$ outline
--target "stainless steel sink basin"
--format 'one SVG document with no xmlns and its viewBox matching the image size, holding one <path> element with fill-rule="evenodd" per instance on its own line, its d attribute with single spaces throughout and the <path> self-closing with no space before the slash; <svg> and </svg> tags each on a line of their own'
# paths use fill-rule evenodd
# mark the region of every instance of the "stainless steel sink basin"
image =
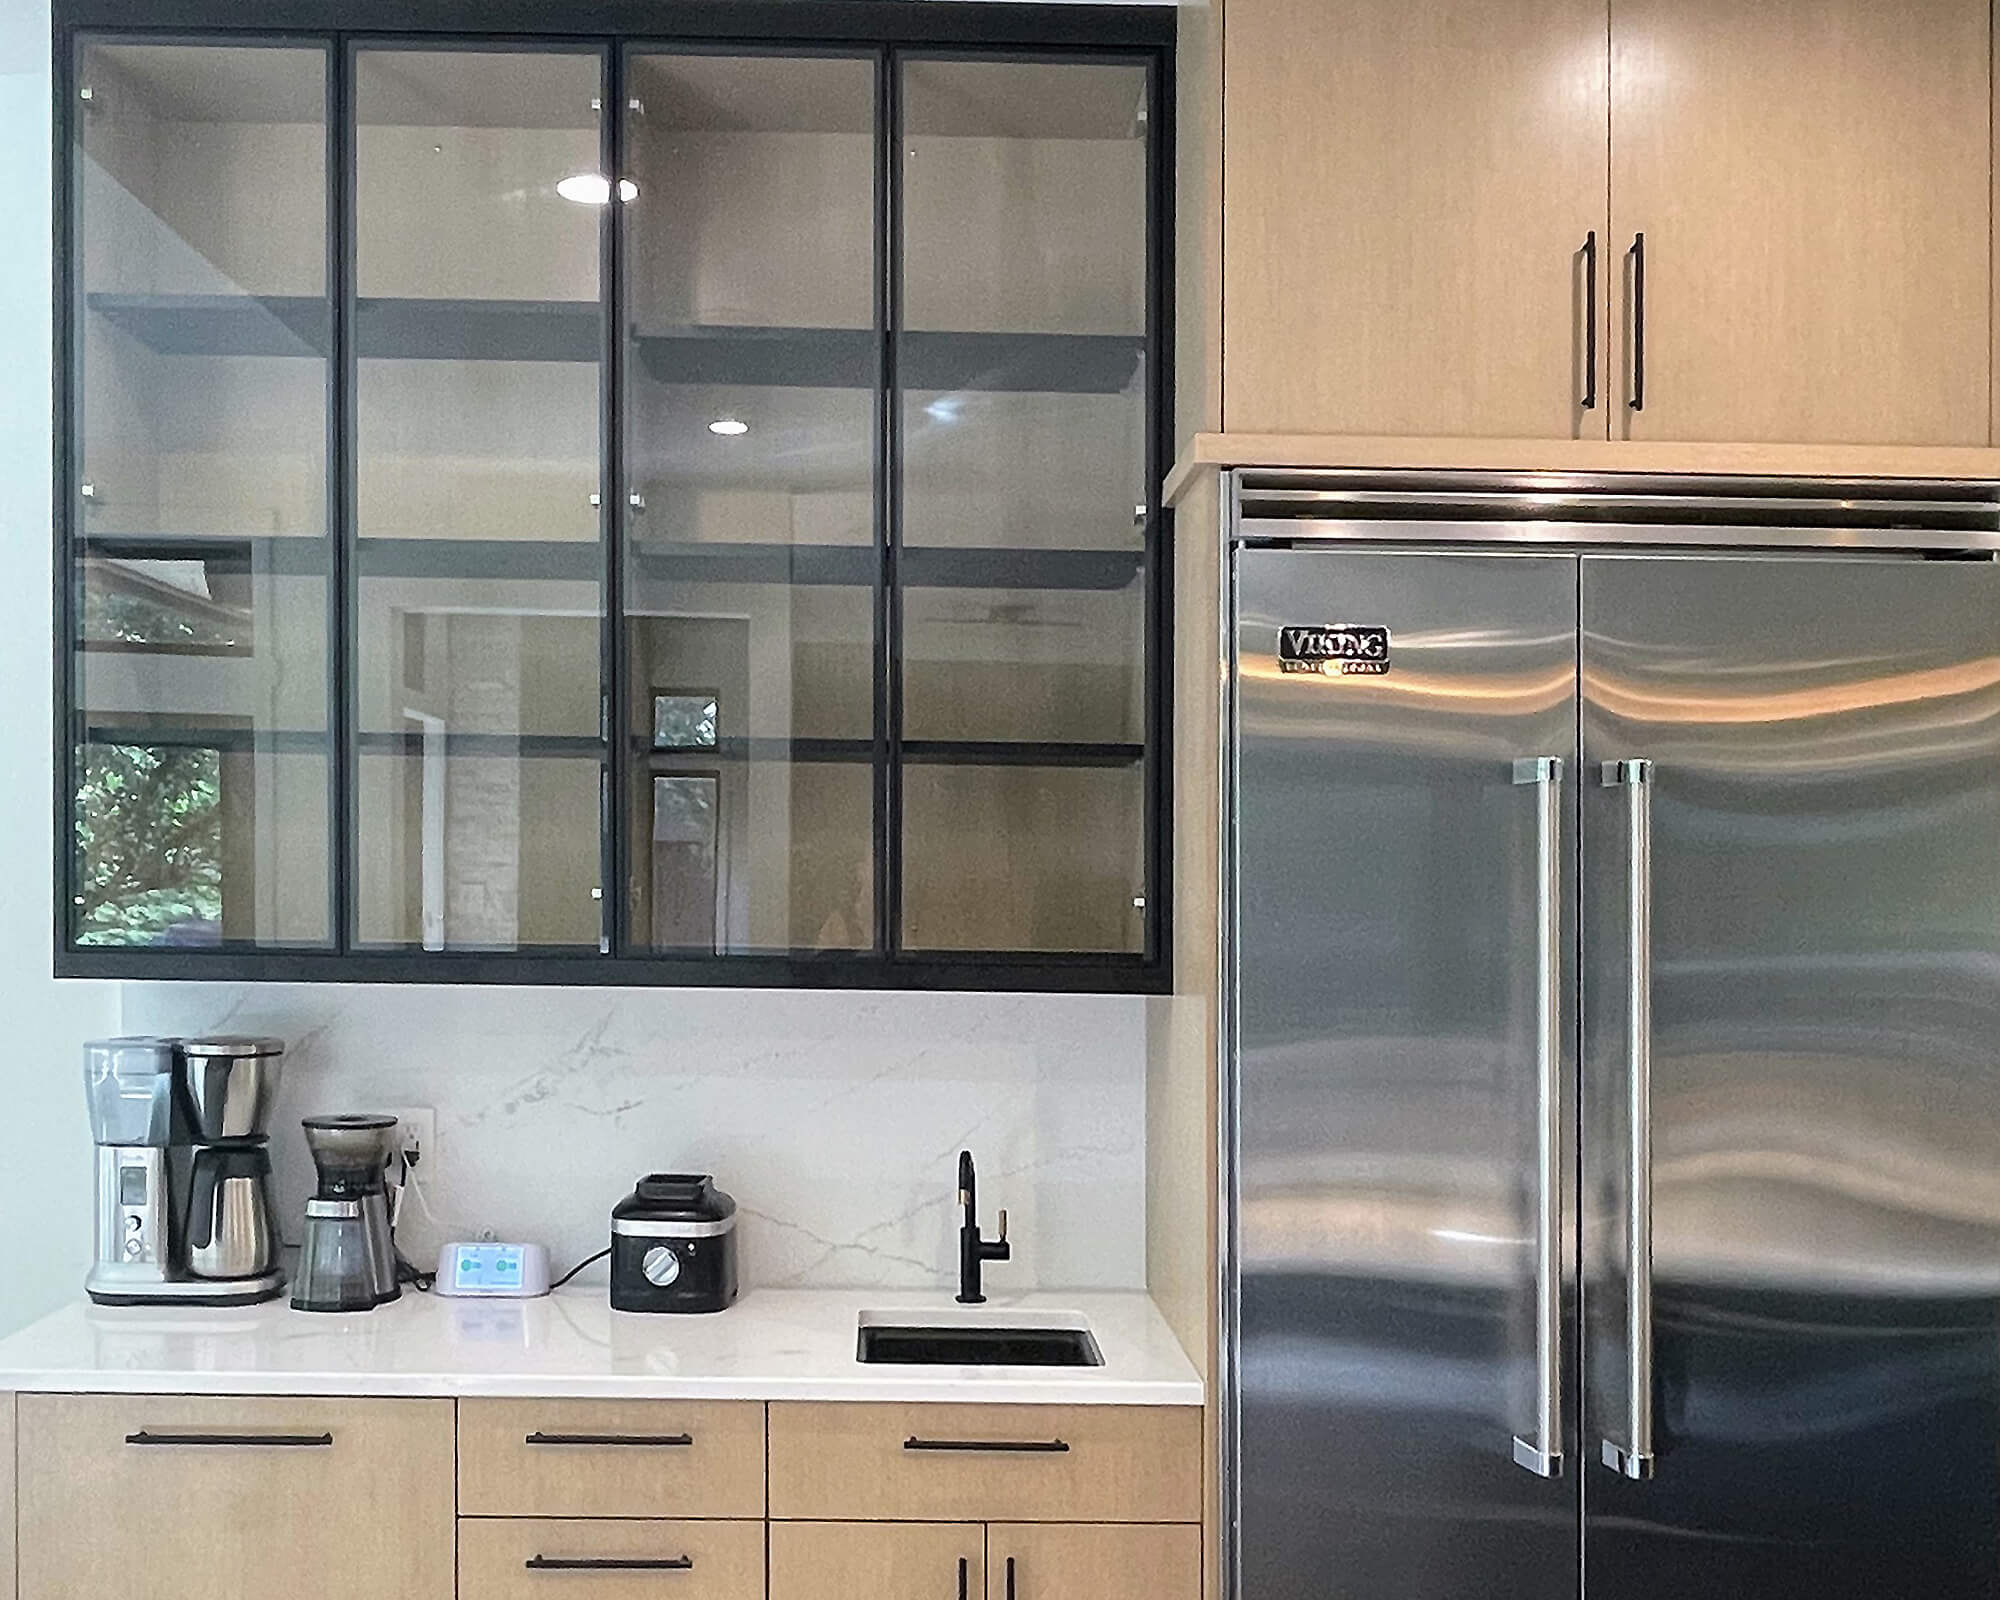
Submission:
<svg viewBox="0 0 2000 1600">
<path fill-rule="evenodd" d="M 1087 1367 L 1103 1365 L 1103 1357 L 1092 1333 L 1082 1320 L 999 1314 L 862 1313 L 858 1331 L 857 1358 L 867 1364 L 1045 1367 Z"/>
</svg>

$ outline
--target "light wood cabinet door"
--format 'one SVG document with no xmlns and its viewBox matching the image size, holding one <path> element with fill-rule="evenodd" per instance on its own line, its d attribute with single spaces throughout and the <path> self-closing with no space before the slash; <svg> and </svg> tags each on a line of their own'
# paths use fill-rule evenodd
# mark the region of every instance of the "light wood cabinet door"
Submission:
<svg viewBox="0 0 2000 1600">
<path fill-rule="evenodd" d="M 988 1531 L 988 1582 L 986 1600 L 1201 1600 L 1201 1534 L 1196 1526 L 993 1525 Z"/>
<path fill-rule="evenodd" d="M 1621 290 L 1615 436 L 1654 440 L 1981 445 L 1990 437 L 1990 105 L 1989 0 L 1612 0 L 1612 264 Z M 1633 409 L 1636 304 L 1629 252 L 1635 233 L 1645 234 L 1644 409 Z"/>
<path fill-rule="evenodd" d="M 1602 380 L 1588 410 L 1585 236 L 1597 233 L 1600 329 L 1606 316 L 1606 186 L 1607 0 L 1227 0 L 1223 126 L 1223 420 L 1228 431 L 1463 436 L 1606 437 L 1607 398 Z"/>
<path fill-rule="evenodd" d="M 1193 1407 L 839 1403 L 774 1403 L 770 1408 L 770 1515 L 776 1519 L 823 1520 L 1164 1522 L 1200 1520 L 1202 1500 L 1202 1415 Z"/>
<path fill-rule="evenodd" d="M 394 1595 L 401 1600 L 451 1600 L 454 1590 L 451 1401 L 36 1394 L 18 1398 L 19 1574 L 21 1600 L 68 1600 L 99 1595 L 131 1600 L 342 1600 L 365 1594 Z"/>
<path fill-rule="evenodd" d="M 977 1524 L 778 1522 L 770 1525 L 769 1564 L 769 1600 L 981 1600 L 985 1592 L 984 1528 Z"/>
<path fill-rule="evenodd" d="M 458 1508 L 464 1515 L 517 1517 L 762 1518 L 765 1505 L 765 1428 L 762 1402 L 466 1399 L 458 1407 Z"/>
<path fill-rule="evenodd" d="M 458 1524 L 458 1593 L 462 1600 L 570 1600 L 581 1588 L 590 1600 L 766 1600 L 764 1525 L 760 1522 L 709 1521 L 465 1519 Z"/>
</svg>

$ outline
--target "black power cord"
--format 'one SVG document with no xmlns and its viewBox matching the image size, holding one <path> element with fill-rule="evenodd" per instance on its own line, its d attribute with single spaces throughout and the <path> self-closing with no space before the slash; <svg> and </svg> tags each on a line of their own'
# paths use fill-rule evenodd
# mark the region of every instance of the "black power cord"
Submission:
<svg viewBox="0 0 2000 1600">
<path fill-rule="evenodd" d="M 611 1254 L 611 1247 L 607 1246 L 602 1250 L 578 1263 L 565 1272 L 550 1285 L 551 1292 L 566 1285 L 582 1271 Z"/>
</svg>

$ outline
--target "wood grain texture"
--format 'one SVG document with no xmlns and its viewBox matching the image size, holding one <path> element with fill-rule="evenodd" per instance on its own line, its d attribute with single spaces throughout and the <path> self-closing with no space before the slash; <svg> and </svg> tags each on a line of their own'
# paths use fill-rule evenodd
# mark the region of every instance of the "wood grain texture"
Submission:
<svg viewBox="0 0 2000 1600">
<path fill-rule="evenodd" d="M 1175 717 L 1173 781 L 1174 989 L 1168 997 L 1149 1003 L 1147 1047 L 1147 1279 L 1149 1291 L 1205 1381 L 1203 1452 L 1204 1593 L 1218 1595 L 1222 1489 L 1217 1376 L 1221 1369 L 1219 1287 L 1220 1123 L 1222 739 L 1226 673 L 1222 627 L 1224 536 L 1220 473 L 1208 471 L 1175 506 Z"/>
<path fill-rule="evenodd" d="M 758 1522 L 613 1520 L 463 1519 L 458 1524 L 458 1594 L 468 1600 L 545 1600 L 586 1589 L 590 1600 L 646 1600 L 670 1593 L 677 1600 L 766 1600 L 764 1526 Z M 670 1571 L 532 1571 L 524 1563 L 537 1556 L 555 1559 L 689 1559 L 692 1567 Z"/>
<path fill-rule="evenodd" d="M 1174 419 L 1177 449 L 1194 433 L 1222 428 L 1222 233 L 1224 153 L 1222 141 L 1222 96 L 1224 91 L 1226 0 L 1180 0 L 1176 16 L 1176 247 Z"/>
<path fill-rule="evenodd" d="M 995 1525 L 988 1529 L 988 1600 L 1200 1600 L 1202 1531 L 1190 1526 Z M 1015 1563 L 1011 1593 L 1006 1586 L 1007 1562 Z"/>
<path fill-rule="evenodd" d="M 1228 0 L 1223 127 L 1223 398 L 1226 429 L 1554 437 L 1605 436 L 1607 406 L 1582 411 L 1583 297 L 1580 252 L 1588 230 L 1606 231 L 1606 0 L 1516 0 L 1504 7 L 1463 0 Z"/>
<path fill-rule="evenodd" d="M 20 1593 L 24 1600 L 69 1600 L 104 1594 L 135 1600 L 343 1600 L 362 1594 L 394 1594 L 401 1600 L 453 1600 L 452 1401 L 34 1394 L 18 1398 Z M 333 1434 L 327 1448 L 145 1447 L 126 1444 L 126 1435 L 138 1432 Z"/>
<path fill-rule="evenodd" d="M 964 1561 L 966 1600 L 978 1600 L 985 1593 L 985 1529 L 978 1524 L 777 1522 L 770 1525 L 769 1561 L 770 1571 L 769 1600 L 953 1600 L 959 1593 L 959 1562 Z"/>
<path fill-rule="evenodd" d="M 467 1516 L 551 1517 L 762 1518 L 765 1505 L 764 1406 L 757 1402 L 601 1401 L 467 1399 L 459 1404 L 458 1509 Z M 535 1433 L 633 1438 L 689 1436 L 690 1445 L 526 1444 L 526 1437 Z"/>
<path fill-rule="evenodd" d="M 1987 443 L 1992 353 L 1990 330 L 1991 85 L 1988 0 L 1763 0 L 1612 0 L 1612 238 L 1619 253 L 1643 230 L 1647 253 L 1645 410 L 1616 405 L 1618 435 L 1647 439 L 1974 445 Z M 1621 384 L 1630 386 L 1630 308 L 1621 306 Z"/>
<path fill-rule="evenodd" d="M 1400 470 L 1568 471 L 1590 473 L 1705 474 L 1726 476 L 1981 480 L 2000 479 L 2000 448 L 1757 443 L 1474 439 L 1228 433 L 1196 435 L 1185 447 L 1164 488 L 1166 502 L 1173 505 L 1218 468 L 1278 469 L 1353 468 Z"/>
<path fill-rule="evenodd" d="M 0 1392 L 0 1600 L 16 1600 L 16 1455 L 15 1394 Z"/>
<path fill-rule="evenodd" d="M 814 1403 L 777 1403 L 770 1406 L 770 1514 L 774 1519 L 843 1520 L 1199 1521 L 1201 1513 L 1201 1414 L 1197 1408 L 1091 1406 L 1069 1407 Z M 959 1441 L 1064 1441 L 1070 1448 L 1060 1453 L 920 1451 L 904 1448 L 909 1438 Z"/>
</svg>

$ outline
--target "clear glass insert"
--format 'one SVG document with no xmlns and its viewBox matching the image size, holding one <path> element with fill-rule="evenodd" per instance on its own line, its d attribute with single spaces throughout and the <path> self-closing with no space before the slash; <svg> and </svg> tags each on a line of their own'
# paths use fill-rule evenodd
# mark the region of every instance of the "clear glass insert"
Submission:
<svg viewBox="0 0 2000 1600">
<path fill-rule="evenodd" d="M 1152 516 L 1148 493 L 1148 69 L 1133 62 L 911 59 L 902 68 L 902 314 L 897 346 L 902 454 L 899 584 L 903 726 L 903 943 L 911 949 L 1134 953 L 1145 948 L 1147 613 Z"/>
<path fill-rule="evenodd" d="M 626 702 L 620 725 L 628 744 L 626 926 L 632 947 L 681 954 L 874 949 L 876 455 L 875 62 L 868 57 L 638 52 L 627 57 L 625 125 L 626 393 Z"/>
<path fill-rule="evenodd" d="M 327 425 L 330 376 L 326 52 L 318 47 L 88 43 L 78 51 L 74 162 L 78 426 L 74 483 L 73 928 L 84 946 L 319 946 L 330 942 Z"/>
<path fill-rule="evenodd" d="M 355 53 L 356 679 L 358 934 L 361 944 L 449 949 L 601 948 L 604 566 L 601 493 L 604 325 L 602 274 L 610 191 L 602 156 L 603 56 L 583 50 L 361 48 Z"/>
</svg>

